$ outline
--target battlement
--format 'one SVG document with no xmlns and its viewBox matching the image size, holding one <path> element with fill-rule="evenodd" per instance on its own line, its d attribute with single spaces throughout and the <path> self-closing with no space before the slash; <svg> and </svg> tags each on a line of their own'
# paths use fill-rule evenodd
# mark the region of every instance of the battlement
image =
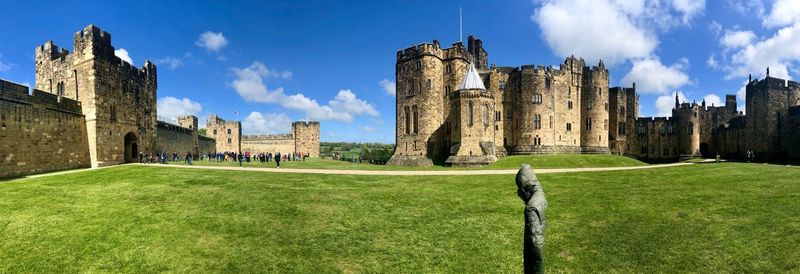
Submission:
<svg viewBox="0 0 800 274">
<path fill-rule="evenodd" d="M 161 120 L 157 120 L 157 128 L 164 129 L 172 131 L 189 135 L 191 135 L 195 131 L 192 129 L 188 128 L 178 125 L 165 121 Z"/>
<path fill-rule="evenodd" d="M 787 90 L 792 89 L 800 88 L 800 84 L 797 82 L 768 76 L 761 80 L 756 79 L 756 80 L 751 81 L 747 84 L 747 88 L 752 86 L 755 87 L 773 89 Z"/>
<path fill-rule="evenodd" d="M 245 141 L 253 141 L 274 140 L 285 140 L 289 139 L 294 140 L 294 138 L 293 134 L 266 134 L 264 135 L 242 135 L 242 140 Z"/>
<path fill-rule="evenodd" d="M 320 122 L 318 121 L 297 121 L 292 123 L 292 127 L 301 126 L 308 127 L 313 126 L 317 126 L 317 128 L 320 124 Z"/>
<path fill-rule="evenodd" d="M 35 89 L 29 94 L 29 87 L 1 79 L 0 80 L 0 100 L 9 101 L 20 104 L 27 104 L 25 105 L 38 104 L 50 109 L 75 114 L 81 114 L 81 102 L 64 97 L 59 98 L 57 95 L 39 90 Z"/>
<path fill-rule="evenodd" d="M 208 119 L 207 121 L 207 125 L 225 125 L 240 126 L 240 121 L 233 121 L 235 120 L 228 121 L 219 117 L 219 116 L 215 114 L 211 114 Z"/>
<path fill-rule="evenodd" d="M 423 56 L 433 56 L 437 57 L 441 59 L 443 55 L 443 52 L 438 43 L 439 42 L 434 40 L 434 43 L 424 43 L 414 46 L 409 47 L 403 50 L 397 51 L 397 60 L 398 62 Z"/>
</svg>

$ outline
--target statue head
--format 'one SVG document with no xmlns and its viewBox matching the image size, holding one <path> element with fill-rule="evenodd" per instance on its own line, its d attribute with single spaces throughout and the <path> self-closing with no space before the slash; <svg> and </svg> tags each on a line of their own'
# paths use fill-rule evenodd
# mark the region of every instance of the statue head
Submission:
<svg viewBox="0 0 800 274">
<path fill-rule="evenodd" d="M 539 184 L 538 180 L 531 166 L 527 164 L 523 164 L 516 176 L 515 180 L 518 190 L 517 189 L 518 195 L 522 200 L 523 202 L 527 203 L 531 198 L 536 191 Z"/>
</svg>

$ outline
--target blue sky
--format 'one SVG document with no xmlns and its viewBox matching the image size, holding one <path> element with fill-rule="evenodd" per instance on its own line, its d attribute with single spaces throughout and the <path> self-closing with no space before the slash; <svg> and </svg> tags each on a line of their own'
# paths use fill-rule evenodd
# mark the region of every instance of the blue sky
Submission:
<svg viewBox="0 0 800 274">
<path fill-rule="evenodd" d="M 246 133 L 288 133 L 290 121 L 305 119 L 322 120 L 322 141 L 372 141 L 390 143 L 394 141 L 394 97 L 390 92 L 394 79 L 395 51 L 437 38 L 446 46 L 458 40 L 458 7 L 463 7 L 464 35 L 474 34 L 483 40 L 491 62 L 503 67 L 530 64 L 556 65 L 571 54 L 595 63 L 602 58 L 611 71 L 611 86 L 637 84 L 640 94 L 640 116 L 667 115 L 676 91 L 682 99 L 723 103 L 725 94 L 741 94 L 748 74 L 761 79 L 769 65 L 772 77 L 797 78 L 800 58 L 800 0 L 722 0 L 718 1 L 662 0 L 524 0 L 516 1 L 218 1 L 207 3 L 184 1 L 78 1 L 67 4 L 21 1 L 4 3 L 6 11 L 0 19 L 0 78 L 22 83 L 34 84 L 34 47 L 49 40 L 72 51 L 72 34 L 92 23 L 111 33 L 113 46 L 140 67 L 146 58 L 155 62 L 159 69 L 159 115 L 168 120 L 182 114 L 195 114 L 203 120 L 212 112 L 226 118 L 243 120 Z"/>
</svg>

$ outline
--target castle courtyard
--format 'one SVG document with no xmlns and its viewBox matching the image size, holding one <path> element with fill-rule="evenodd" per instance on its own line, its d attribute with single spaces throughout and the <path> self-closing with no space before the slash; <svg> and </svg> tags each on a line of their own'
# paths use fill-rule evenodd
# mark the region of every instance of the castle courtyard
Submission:
<svg viewBox="0 0 800 274">
<path fill-rule="evenodd" d="M 521 272 L 519 248 L 519 202 L 512 193 L 513 175 L 445 176 L 395 176 L 325 175 L 193 169 L 133 164 L 37 178 L 0 182 L 0 213 L 3 231 L 0 235 L 0 272 L 192 272 L 201 269 L 206 272 Z M 800 167 L 738 163 L 710 163 L 640 170 L 543 174 L 539 175 L 551 205 L 550 217 L 546 253 L 548 272 L 792 272 L 798 270 L 800 220 L 797 214 Z"/>
</svg>

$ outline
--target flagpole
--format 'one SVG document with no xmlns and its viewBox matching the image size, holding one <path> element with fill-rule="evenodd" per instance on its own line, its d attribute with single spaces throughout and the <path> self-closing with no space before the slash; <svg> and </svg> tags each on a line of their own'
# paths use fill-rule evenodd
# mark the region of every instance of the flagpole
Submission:
<svg viewBox="0 0 800 274">
<path fill-rule="evenodd" d="M 459 42 L 463 42 L 463 22 L 462 17 L 463 19 L 462 12 L 462 7 L 459 7 Z"/>
</svg>

